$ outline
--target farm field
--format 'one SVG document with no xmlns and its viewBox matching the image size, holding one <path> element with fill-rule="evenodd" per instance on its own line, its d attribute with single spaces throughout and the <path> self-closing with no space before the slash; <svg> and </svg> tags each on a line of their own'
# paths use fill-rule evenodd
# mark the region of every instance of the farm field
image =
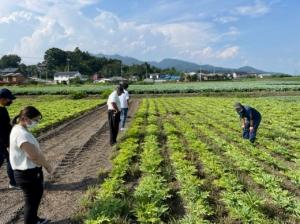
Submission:
<svg viewBox="0 0 300 224">
<path fill-rule="evenodd" d="M 122 140 L 118 145 L 118 152 L 112 160 L 112 169 L 109 175 L 102 184 L 87 191 L 82 203 L 86 211 L 84 220 L 85 224 L 112 223 L 269 223 L 300 223 L 300 136 L 300 96 L 288 97 L 235 98 L 229 97 L 169 97 L 144 99 L 130 126 Z M 253 106 L 260 111 L 263 117 L 262 123 L 258 132 L 258 141 L 253 144 L 241 138 L 241 130 L 238 116 L 233 109 L 233 103 L 237 101 Z"/>
<path fill-rule="evenodd" d="M 241 91 L 245 92 L 260 91 L 296 91 L 300 90 L 300 82 L 299 78 L 288 78 L 284 79 L 253 80 L 235 81 L 221 81 L 205 82 L 183 83 L 163 83 L 159 84 L 137 85 L 130 85 L 129 88 L 130 93 L 135 94 L 146 94 L 183 93 L 217 92 L 230 92 Z M 65 95 L 74 93 L 83 92 L 89 94 L 99 94 L 104 91 L 113 89 L 116 85 L 107 85 L 91 84 L 89 85 L 67 86 L 63 85 L 57 86 L 58 85 L 48 86 L 23 86 L 15 87 L 13 86 L 9 87 L 15 94 L 22 95 L 32 95 L 55 94 Z"/>
<path fill-rule="evenodd" d="M 45 193 L 39 209 L 39 215 L 52 220 L 51 223 L 68 224 L 73 223 L 72 218 L 77 214 L 80 209 L 80 199 L 85 191 L 91 186 L 101 182 L 98 176 L 98 171 L 101 166 L 109 170 L 111 166 L 109 158 L 113 151 L 109 143 L 109 132 L 107 122 L 107 108 L 104 106 L 93 109 L 87 113 L 80 113 L 80 116 L 62 123 L 48 131 L 43 132 L 42 136 L 37 133 L 39 138 L 40 146 L 47 159 L 55 169 L 50 175 L 44 172 L 45 178 Z M 0 168 L 0 224 L 19 224 L 24 223 L 23 216 L 23 208 L 24 204 L 22 192 L 18 190 L 13 190 L 8 188 L 8 181 L 5 166 Z M 61 105 L 61 112 L 69 106 L 68 110 L 72 110 L 71 105 L 80 107 L 75 103 L 89 102 L 91 107 L 98 102 L 87 99 L 75 101 L 70 99 L 69 104 L 67 99 L 63 97 L 59 97 L 54 100 L 47 96 L 48 102 L 48 106 Z M 129 115 L 133 117 L 136 110 L 139 104 L 139 100 L 136 100 L 130 104 Z M 38 106 L 44 105 L 37 99 L 44 101 L 46 96 L 36 98 L 32 97 L 30 102 Z M 17 103 L 26 102 L 25 100 L 18 99 L 15 105 L 18 109 Z M 131 118 L 127 119 L 130 123 Z M 14 108 L 10 108 L 12 112 Z"/>
<path fill-rule="evenodd" d="M 85 112 L 94 108 L 106 102 L 106 100 L 92 97 L 88 98 L 80 99 L 75 100 L 68 97 L 60 96 L 44 95 L 42 96 L 18 97 L 10 107 L 8 107 L 11 119 L 18 114 L 21 109 L 29 105 L 34 106 L 40 110 L 43 116 L 43 118 L 38 126 L 34 132 L 39 132 L 39 131 L 49 127 L 54 126 L 67 120 L 78 116 Z"/>
</svg>

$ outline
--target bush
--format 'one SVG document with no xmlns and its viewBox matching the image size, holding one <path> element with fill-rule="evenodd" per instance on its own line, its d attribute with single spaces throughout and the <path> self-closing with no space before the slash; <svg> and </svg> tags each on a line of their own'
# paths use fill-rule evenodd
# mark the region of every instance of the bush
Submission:
<svg viewBox="0 0 300 224">
<path fill-rule="evenodd" d="M 100 94 L 100 98 L 105 99 L 107 99 L 112 92 L 112 90 L 110 89 L 105 89 L 107 90 L 103 90 Z"/>
<path fill-rule="evenodd" d="M 73 99 L 80 99 L 84 98 L 88 96 L 86 92 L 80 91 L 76 91 L 78 92 L 72 92 L 70 96 L 72 100 Z"/>
</svg>

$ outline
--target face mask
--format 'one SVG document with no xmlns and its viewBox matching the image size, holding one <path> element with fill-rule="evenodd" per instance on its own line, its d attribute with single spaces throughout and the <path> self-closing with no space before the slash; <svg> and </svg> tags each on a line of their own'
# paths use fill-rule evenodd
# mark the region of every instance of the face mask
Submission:
<svg viewBox="0 0 300 224">
<path fill-rule="evenodd" d="M 36 121 L 31 121 L 31 124 L 27 124 L 27 126 L 26 124 L 27 128 L 33 128 L 37 126 L 38 124 L 38 122 Z"/>
</svg>

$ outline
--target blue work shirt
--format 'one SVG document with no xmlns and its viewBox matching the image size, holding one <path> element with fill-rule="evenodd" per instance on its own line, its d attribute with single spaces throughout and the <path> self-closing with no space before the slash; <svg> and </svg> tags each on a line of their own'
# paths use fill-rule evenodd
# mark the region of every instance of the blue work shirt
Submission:
<svg viewBox="0 0 300 224">
<path fill-rule="evenodd" d="M 241 119 L 244 118 L 246 118 L 249 123 L 251 119 L 252 120 L 254 121 L 252 122 L 256 122 L 261 120 L 261 115 L 256 109 L 249 106 L 243 106 L 243 108 L 242 112 L 239 113 Z"/>
</svg>

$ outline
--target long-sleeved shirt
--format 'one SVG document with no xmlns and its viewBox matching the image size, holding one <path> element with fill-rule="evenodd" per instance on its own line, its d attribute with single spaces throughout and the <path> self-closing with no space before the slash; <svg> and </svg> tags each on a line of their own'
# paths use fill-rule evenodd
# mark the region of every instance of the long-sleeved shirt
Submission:
<svg viewBox="0 0 300 224">
<path fill-rule="evenodd" d="M 242 112 L 239 113 L 241 119 L 246 118 L 249 123 L 250 121 L 250 125 L 252 122 L 256 122 L 261 120 L 261 115 L 256 109 L 249 106 L 244 106 Z"/>
<path fill-rule="evenodd" d="M 4 152 L 8 151 L 6 150 L 9 146 L 9 138 L 12 127 L 10 123 L 10 118 L 8 112 L 6 108 L 2 106 L 0 106 L 0 150 L 4 151 Z"/>
</svg>

